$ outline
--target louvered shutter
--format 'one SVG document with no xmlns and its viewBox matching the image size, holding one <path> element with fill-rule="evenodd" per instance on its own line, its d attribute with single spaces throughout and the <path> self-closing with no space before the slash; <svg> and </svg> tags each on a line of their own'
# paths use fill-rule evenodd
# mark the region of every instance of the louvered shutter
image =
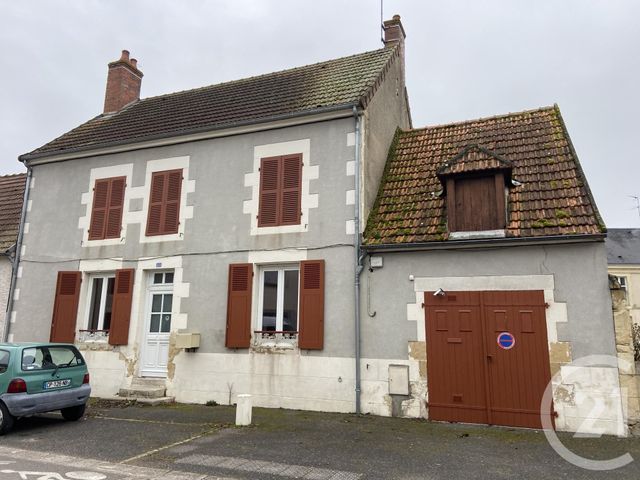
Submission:
<svg viewBox="0 0 640 480">
<path fill-rule="evenodd" d="M 122 218 L 124 203 L 124 198 L 126 183 L 126 177 L 120 177 L 116 178 L 110 179 L 110 187 L 108 203 L 105 238 L 120 238 Z"/>
<path fill-rule="evenodd" d="M 146 235 L 148 236 L 161 234 L 163 202 L 166 179 L 164 172 L 153 172 L 152 177 L 147 224 Z"/>
<path fill-rule="evenodd" d="M 297 154 L 282 157 L 281 163 L 282 179 L 281 198 L 280 209 L 281 213 L 280 220 L 280 225 L 296 225 L 300 223 L 301 213 L 301 183 L 302 161 L 301 155 Z"/>
<path fill-rule="evenodd" d="M 250 345 L 251 308 L 253 276 L 253 264 L 230 264 L 229 269 L 228 298 L 227 306 L 226 347 L 231 348 L 248 348 Z"/>
<path fill-rule="evenodd" d="M 88 239 L 91 240 L 103 239 L 105 234 L 105 230 L 107 218 L 107 214 L 109 195 L 109 179 L 103 179 L 95 181 L 94 192 L 90 225 Z"/>
<path fill-rule="evenodd" d="M 323 348 L 324 326 L 324 260 L 312 260 L 310 261 L 301 261 L 300 266 L 300 320 L 298 344 L 300 349 L 315 349 L 320 350 Z"/>
<path fill-rule="evenodd" d="M 280 163 L 281 157 L 271 157 L 261 159 L 260 176 L 260 183 L 258 225 L 259 227 L 278 226 L 280 221 L 279 214 L 280 178 Z"/>
<path fill-rule="evenodd" d="M 134 279 L 134 269 L 122 269 L 116 271 L 112 309 L 112 315 L 109 334 L 109 344 L 114 345 L 124 345 L 128 344 L 128 339 L 133 291 Z"/>
<path fill-rule="evenodd" d="M 163 228 L 162 230 L 164 234 L 177 233 L 179 226 L 179 214 L 182 178 L 182 170 L 177 170 L 173 171 L 167 172 L 167 185 L 163 224 Z"/>
<path fill-rule="evenodd" d="M 58 273 L 50 336 L 50 342 L 74 343 L 75 338 L 75 331 L 81 280 L 81 273 L 76 271 L 62 271 Z"/>
</svg>

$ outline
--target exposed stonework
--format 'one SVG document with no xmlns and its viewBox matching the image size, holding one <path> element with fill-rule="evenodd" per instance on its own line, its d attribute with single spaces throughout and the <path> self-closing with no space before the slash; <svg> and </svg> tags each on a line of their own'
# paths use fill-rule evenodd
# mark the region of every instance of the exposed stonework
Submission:
<svg viewBox="0 0 640 480">
<path fill-rule="evenodd" d="M 419 371 L 419 375 L 421 379 L 426 379 L 427 375 L 426 354 L 426 341 L 408 341 L 409 354 L 409 358 L 413 359 L 418 361 Z"/>
<path fill-rule="evenodd" d="M 616 347 L 617 355 L 619 362 L 619 376 L 621 389 L 626 401 L 623 402 L 623 409 L 632 433 L 640 435 L 640 376 L 634 358 L 634 348 L 632 334 L 632 319 L 626 293 L 615 280 L 610 283 L 613 307 Z"/>
<path fill-rule="evenodd" d="M 571 344 L 568 342 L 556 342 L 550 344 L 550 352 L 549 350 L 551 376 L 553 376 L 560 371 L 561 366 L 571 363 L 572 359 Z"/>
</svg>

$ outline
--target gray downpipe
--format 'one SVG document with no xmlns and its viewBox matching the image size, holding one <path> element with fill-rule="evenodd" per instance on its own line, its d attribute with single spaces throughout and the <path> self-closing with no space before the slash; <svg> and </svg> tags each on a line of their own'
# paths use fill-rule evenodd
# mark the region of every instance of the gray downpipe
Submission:
<svg viewBox="0 0 640 480">
<path fill-rule="evenodd" d="M 354 231 L 355 261 L 355 277 L 354 281 L 355 305 L 355 382 L 356 404 L 356 414 L 361 414 L 361 368 L 360 364 L 361 356 L 360 293 L 360 275 L 363 269 L 362 264 L 360 230 L 360 203 L 361 144 L 361 117 L 355 105 L 353 111 L 355 122 L 355 200 Z"/>
<path fill-rule="evenodd" d="M 20 261 L 20 256 L 23 238 L 25 221 L 27 209 L 29 193 L 31 182 L 32 172 L 32 168 L 28 166 L 21 215 L 15 252 L 12 264 L 12 273 L 7 304 L 5 319 L 5 325 L 2 340 L 7 343 L 11 326 L 11 312 L 13 311 L 14 295 L 16 285 L 18 268 Z"/>
</svg>

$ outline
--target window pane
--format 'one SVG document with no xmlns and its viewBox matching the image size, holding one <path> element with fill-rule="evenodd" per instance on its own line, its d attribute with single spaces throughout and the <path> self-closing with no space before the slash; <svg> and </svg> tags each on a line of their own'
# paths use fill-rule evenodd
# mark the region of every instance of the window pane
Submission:
<svg viewBox="0 0 640 480">
<path fill-rule="evenodd" d="M 263 296 L 262 328 L 263 331 L 276 331 L 277 300 L 278 274 L 277 271 L 264 271 Z"/>
<path fill-rule="evenodd" d="M 163 273 L 155 273 L 154 276 L 153 283 L 155 284 L 159 284 L 163 283 Z"/>
<path fill-rule="evenodd" d="M 94 278 L 92 285 L 92 291 L 91 310 L 90 312 L 88 330 L 97 330 L 99 324 L 100 304 L 101 302 L 103 278 Z"/>
<path fill-rule="evenodd" d="M 164 333 L 166 333 L 170 332 L 171 318 L 171 314 L 163 314 L 162 317 L 161 329 L 160 331 Z"/>
<path fill-rule="evenodd" d="M 174 274 L 173 272 L 169 272 L 165 274 L 165 283 L 171 284 L 174 280 Z"/>
<path fill-rule="evenodd" d="M 162 295 L 157 294 L 152 296 L 152 312 L 159 312 L 161 311 L 162 299 Z"/>
<path fill-rule="evenodd" d="M 110 330 L 110 325 L 112 313 L 113 296 L 114 292 L 115 279 L 116 278 L 112 277 L 107 279 L 107 292 L 105 304 L 105 309 L 103 321 L 102 329 L 106 330 Z"/>
<path fill-rule="evenodd" d="M 8 351 L 2 350 L 0 350 L 0 373 L 4 373 L 7 370 L 9 362 L 10 355 Z"/>
<path fill-rule="evenodd" d="M 149 331 L 152 333 L 158 333 L 160 328 L 160 314 L 152 314 L 151 316 L 150 327 Z"/>
<path fill-rule="evenodd" d="M 298 305 L 298 280 L 299 272 L 296 270 L 286 270 L 284 273 L 284 298 L 283 321 L 283 331 L 297 331 Z"/>
<path fill-rule="evenodd" d="M 165 294 L 164 297 L 163 307 L 162 311 L 167 313 L 171 313 L 172 309 L 172 294 Z"/>
</svg>

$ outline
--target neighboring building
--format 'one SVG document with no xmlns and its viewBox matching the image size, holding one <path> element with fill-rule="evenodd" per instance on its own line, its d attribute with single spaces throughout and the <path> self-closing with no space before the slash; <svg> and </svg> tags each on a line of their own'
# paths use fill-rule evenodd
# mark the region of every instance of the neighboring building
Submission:
<svg viewBox="0 0 640 480">
<path fill-rule="evenodd" d="M 567 363 L 592 354 L 616 356 L 610 296 L 606 271 L 605 230 L 557 106 L 501 116 L 399 132 L 394 139 L 376 203 L 368 221 L 364 243 L 370 255 L 371 271 L 366 274 L 371 301 L 362 308 L 376 314 L 364 322 L 364 358 L 384 352 L 388 358 L 397 358 L 407 351 L 417 368 L 411 370 L 412 396 L 426 399 L 424 415 L 438 420 L 540 427 L 540 399 L 554 373 L 554 404 L 556 429 L 622 433 L 620 391 L 616 368 L 590 367 L 577 372 Z M 597 420 L 590 421 L 595 404 L 603 406 Z"/>
<path fill-rule="evenodd" d="M 0 336 L 4 332 L 5 328 L 7 304 L 11 282 L 13 261 L 18 234 L 23 203 L 23 197 L 25 186 L 26 174 L 15 174 L 11 175 L 0 176 Z"/>
<path fill-rule="evenodd" d="M 610 274 L 615 276 L 626 293 L 627 301 L 629 305 L 631 314 L 634 324 L 640 325 L 640 229 L 622 228 L 607 229 L 607 238 L 605 243 L 607 251 L 608 270 Z"/>
<path fill-rule="evenodd" d="M 18 282 L 10 339 L 75 341 L 89 361 L 94 395 L 109 396 L 160 382 L 168 395 L 184 402 L 234 402 L 237 393 L 252 393 L 255 405 L 346 412 L 354 410 L 354 334 L 355 204 L 364 218 L 373 204 L 392 138 L 397 128 L 411 128 L 404 76 L 404 33 L 398 17 L 386 22 L 384 49 L 274 73 L 138 101 L 142 74 L 127 52 L 109 66 L 104 113 L 21 158 L 33 174 L 21 260 L 22 274 Z M 366 362 L 381 373 L 365 385 L 366 412 L 385 410 L 388 364 L 409 362 L 405 355 L 391 359 L 383 351 Z"/>
</svg>

